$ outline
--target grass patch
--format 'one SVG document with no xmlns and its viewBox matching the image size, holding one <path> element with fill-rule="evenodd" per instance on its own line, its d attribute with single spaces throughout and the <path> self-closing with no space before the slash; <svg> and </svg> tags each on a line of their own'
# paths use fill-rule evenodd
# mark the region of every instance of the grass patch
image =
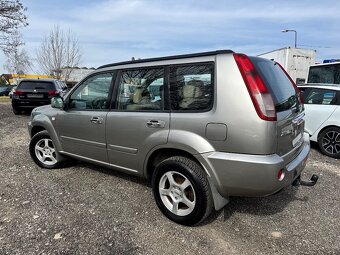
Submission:
<svg viewBox="0 0 340 255">
<path fill-rule="evenodd" d="M 7 96 L 0 96 L 0 102 L 9 102 L 12 100 Z"/>
</svg>

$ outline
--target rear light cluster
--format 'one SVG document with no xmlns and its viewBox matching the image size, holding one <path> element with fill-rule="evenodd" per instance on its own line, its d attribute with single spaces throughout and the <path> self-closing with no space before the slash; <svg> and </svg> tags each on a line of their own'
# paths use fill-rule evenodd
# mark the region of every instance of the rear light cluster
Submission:
<svg viewBox="0 0 340 255">
<path fill-rule="evenodd" d="M 234 57 L 247 88 L 255 108 L 258 115 L 261 119 L 268 121 L 276 121 L 277 119 L 276 113 L 275 106 L 272 96 L 266 86 L 264 82 L 256 70 L 249 57 L 243 54 L 234 54 Z"/>
<path fill-rule="evenodd" d="M 14 89 L 13 94 L 18 95 L 24 94 L 23 93 L 23 91 L 19 90 L 15 90 Z"/>
<path fill-rule="evenodd" d="M 48 90 L 48 95 L 51 96 L 55 96 L 59 94 L 59 92 L 55 90 L 50 90 L 49 92 Z"/>
</svg>

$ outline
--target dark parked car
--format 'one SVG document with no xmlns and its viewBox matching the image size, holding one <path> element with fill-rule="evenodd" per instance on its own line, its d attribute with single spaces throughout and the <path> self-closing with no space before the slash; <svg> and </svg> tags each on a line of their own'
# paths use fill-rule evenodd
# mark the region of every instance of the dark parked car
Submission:
<svg viewBox="0 0 340 255">
<path fill-rule="evenodd" d="M 12 106 L 14 114 L 19 114 L 23 110 L 30 110 L 38 106 L 47 105 L 51 103 L 51 98 L 58 95 L 63 96 L 67 91 L 67 86 L 62 82 L 56 79 L 23 79 L 19 84 L 16 89 L 13 93 L 12 102 Z"/>
<path fill-rule="evenodd" d="M 8 86 L 0 86 L 0 96 L 8 96 L 10 92 L 13 88 L 15 86 L 10 85 L 6 85 Z"/>
</svg>

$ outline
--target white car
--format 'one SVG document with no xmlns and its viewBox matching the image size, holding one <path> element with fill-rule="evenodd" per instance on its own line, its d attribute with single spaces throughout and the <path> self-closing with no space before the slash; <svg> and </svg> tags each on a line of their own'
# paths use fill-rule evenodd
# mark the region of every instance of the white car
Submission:
<svg viewBox="0 0 340 255">
<path fill-rule="evenodd" d="M 305 131 L 309 133 L 311 142 L 312 141 L 318 142 L 321 152 L 328 156 L 336 158 L 340 158 L 340 85 L 314 84 L 306 84 L 299 87 L 304 99 L 305 113 L 306 114 L 305 121 Z"/>
</svg>

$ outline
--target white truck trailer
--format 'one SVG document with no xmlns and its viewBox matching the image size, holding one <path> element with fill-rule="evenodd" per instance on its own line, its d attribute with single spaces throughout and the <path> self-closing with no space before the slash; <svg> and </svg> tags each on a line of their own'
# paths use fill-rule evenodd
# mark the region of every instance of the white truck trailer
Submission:
<svg viewBox="0 0 340 255">
<path fill-rule="evenodd" d="M 288 48 L 283 48 L 257 55 L 264 58 L 271 59 L 281 64 L 294 81 L 298 84 L 304 83 L 310 66 L 315 64 L 316 58 L 316 50 L 308 49 L 296 48 L 286 47 Z"/>
</svg>

